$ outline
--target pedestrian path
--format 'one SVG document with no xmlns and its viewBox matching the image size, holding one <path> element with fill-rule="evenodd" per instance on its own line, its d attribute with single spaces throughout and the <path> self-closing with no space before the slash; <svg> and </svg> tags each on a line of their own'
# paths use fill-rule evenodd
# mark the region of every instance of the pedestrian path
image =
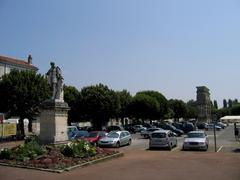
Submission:
<svg viewBox="0 0 240 180">
<path fill-rule="evenodd" d="M 4 142 L 0 142 L 0 149 L 7 148 L 12 148 L 17 146 L 21 144 L 23 144 L 24 141 L 22 140 L 20 141 L 14 141 Z"/>
</svg>

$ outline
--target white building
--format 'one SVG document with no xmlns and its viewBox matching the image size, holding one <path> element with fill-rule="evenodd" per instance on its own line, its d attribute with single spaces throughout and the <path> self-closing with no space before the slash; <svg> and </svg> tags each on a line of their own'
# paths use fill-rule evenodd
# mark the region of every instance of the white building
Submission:
<svg viewBox="0 0 240 180">
<path fill-rule="evenodd" d="M 0 56 L 0 80 L 1 80 L 3 75 L 10 73 L 10 71 L 14 69 L 21 70 L 28 70 L 37 71 L 38 69 L 38 68 L 32 65 L 32 59 L 31 55 L 29 55 L 27 61 L 22 60 L 9 57 L 4 56 Z"/>
</svg>

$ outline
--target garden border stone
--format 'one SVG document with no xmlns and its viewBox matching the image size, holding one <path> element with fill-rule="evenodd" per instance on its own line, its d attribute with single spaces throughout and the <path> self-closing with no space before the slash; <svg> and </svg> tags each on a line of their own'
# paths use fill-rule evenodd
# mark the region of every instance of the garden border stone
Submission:
<svg viewBox="0 0 240 180">
<path fill-rule="evenodd" d="M 70 171 L 77 168 L 81 168 L 84 167 L 101 162 L 112 159 L 117 158 L 124 156 L 124 153 L 120 152 L 118 152 L 118 153 L 110 155 L 108 155 L 104 157 L 94 160 L 90 161 L 80 164 L 69 167 L 62 169 L 56 169 L 56 170 L 54 169 L 40 168 L 28 166 L 16 164 L 4 163 L 0 163 L 0 165 L 5 166 L 21 168 L 37 170 L 49 172 L 58 173 L 62 173 L 66 171 Z"/>
</svg>

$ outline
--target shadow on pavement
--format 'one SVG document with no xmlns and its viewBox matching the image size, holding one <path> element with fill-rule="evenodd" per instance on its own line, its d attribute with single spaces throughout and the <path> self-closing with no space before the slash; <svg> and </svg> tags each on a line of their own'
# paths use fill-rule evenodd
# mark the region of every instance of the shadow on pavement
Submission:
<svg viewBox="0 0 240 180">
<path fill-rule="evenodd" d="M 240 153 L 240 148 L 237 148 L 233 150 L 232 151 L 236 153 Z"/>
</svg>

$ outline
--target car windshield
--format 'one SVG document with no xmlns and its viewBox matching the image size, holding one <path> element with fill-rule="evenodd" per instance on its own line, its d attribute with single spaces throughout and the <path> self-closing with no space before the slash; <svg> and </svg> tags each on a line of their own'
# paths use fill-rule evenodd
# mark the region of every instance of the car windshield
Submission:
<svg viewBox="0 0 240 180">
<path fill-rule="evenodd" d="M 82 137 L 87 137 L 89 133 L 87 132 L 89 131 L 79 131 L 79 136 Z"/>
<path fill-rule="evenodd" d="M 74 127 L 69 127 L 67 128 L 68 132 L 75 132 L 76 130 L 76 128 Z"/>
<path fill-rule="evenodd" d="M 165 138 L 166 137 L 166 133 L 153 133 L 152 136 L 152 138 Z"/>
<path fill-rule="evenodd" d="M 110 132 L 107 136 L 107 137 L 112 138 L 118 138 L 119 136 L 119 134 L 115 132 Z"/>
<path fill-rule="evenodd" d="M 97 136 L 98 134 L 98 132 L 90 132 L 88 135 L 88 137 L 93 138 Z"/>
<path fill-rule="evenodd" d="M 205 137 L 204 133 L 188 133 L 187 137 L 188 135 L 188 138 L 204 138 Z"/>
</svg>

